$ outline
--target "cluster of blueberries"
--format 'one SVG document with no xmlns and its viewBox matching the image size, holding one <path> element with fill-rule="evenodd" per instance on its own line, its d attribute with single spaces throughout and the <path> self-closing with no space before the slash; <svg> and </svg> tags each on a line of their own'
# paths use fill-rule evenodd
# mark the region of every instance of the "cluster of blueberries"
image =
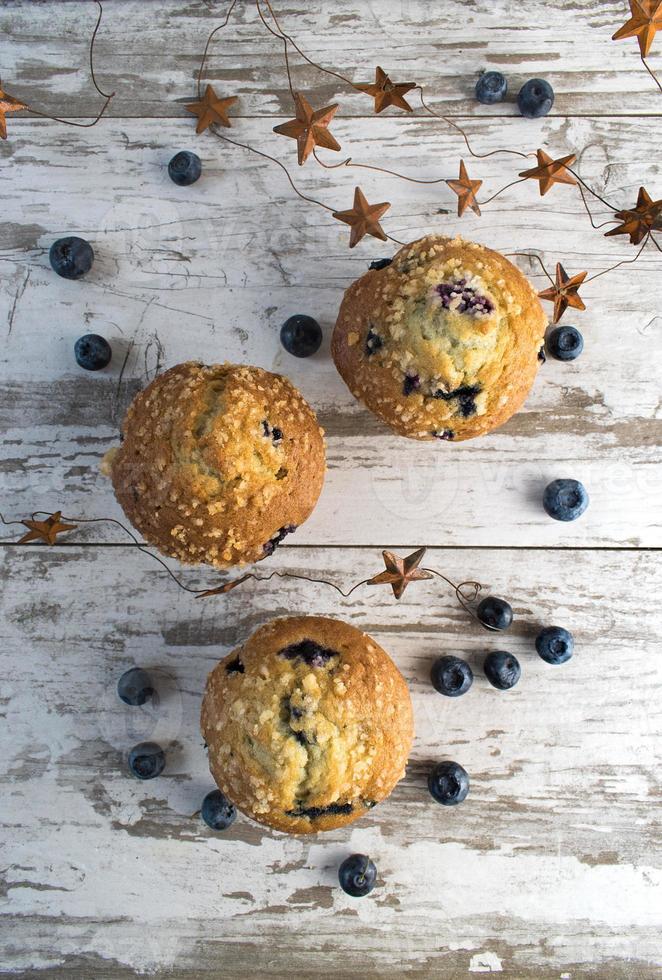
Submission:
<svg viewBox="0 0 662 980">
<path fill-rule="evenodd" d="M 458 763 L 453 761 L 441 761 L 428 774 L 428 789 L 433 798 L 444 806 L 456 805 L 462 802 L 468 794 L 470 785 L 468 772 Z M 432 684 L 438 692 L 448 697 L 458 697 L 466 693 L 472 685 L 474 678 L 472 669 L 466 661 L 454 656 L 444 656 L 434 660 L 430 675 Z M 563 627 L 551 626 L 541 630 L 535 641 L 535 647 L 540 657 L 548 664 L 559 665 L 568 661 L 573 655 L 574 641 L 572 634 Z M 505 651 L 492 651 L 486 655 L 483 667 L 486 678 L 492 686 L 501 691 L 509 690 L 520 680 L 521 668 L 517 657 Z M 493 631 L 504 631 L 511 625 L 513 617 L 512 608 L 508 602 L 498 597 L 488 596 L 479 603 L 476 614 L 482 625 Z"/>
<path fill-rule="evenodd" d="M 130 772 L 140 780 L 148 780 L 158 777 L 165 770 L 166 758 L 163 748 L 155 742 L 147 741 L 135 745 L 128 754 L 128 765 Z M 117 687 L 118 696 L 126 704 L 132 706 L 142 706 L 156 694 L 151 676 L 144 669 L 135 667 L 128 670 L 120 677 Z M 203 820 L 212 830 L 219 831 L 227 829 L 236 819 L 237 812 L 235 807 L 220 790 L 213 790 L 206 795 L 202 803 L 200 813 Z"/>
<path fill-rule="evenodd" d="M 525 82 L 518 92 L 517 99 L 518 108 L 522 116 L 529 118 L 539 118 L 547 115 L 553 107 L 554 101 L 554 91 L 551 85 L 545 79 L 534 78 Z M 501 102 L 505 99 L 508 89 L 508 83 L 506 77 L 499 71 L 489 71 L 481 74 L 476 84 L 475 93 L 477 100 L 483 104 L 493 104 Z"/>
</svg>

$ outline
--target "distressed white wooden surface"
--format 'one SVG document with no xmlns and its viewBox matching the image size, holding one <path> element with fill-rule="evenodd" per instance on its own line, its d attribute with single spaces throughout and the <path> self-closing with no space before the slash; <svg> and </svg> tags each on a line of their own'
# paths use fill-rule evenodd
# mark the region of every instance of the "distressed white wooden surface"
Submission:
<svg viewBox="0 0 662 980">
<path fill-rule="evenodd" d="M 0 730 L 7 841 L 2 865 L 12 941 L 3 961 L 9 968 L 41 967 L 47 976 L 123 977 L 122 968 L 167 971 L 178 977 L 326 975 L 400 975 L 458 977 L 489 963 L 511 977 L 653 977 L 659 957 L 659 819 L 662 662 L 658 654 L 662 573 L 655 555 L 614 550 L 568 555 L 561 551 L 440 550 L 428 553 L 429 564 L 453 576 L 474 575 L 512 599 L 516 620 L 507 638 L 488 635 L 434 582 L 412 586 L 398 605 L 388 588 L 366 589 L 343 601 L 328 589 L 285 581 L 276 591 L 265 584 L 200 602 L 164 581 L 157 565 L 133 549 L 63 547 L 4 550 L 1 570 L 6 607 L 0 646 L 5 723 Z M 417 734 L 407 777 L 387 802 L 353 827 L 307 840 L 272 833 L 241 817 L 228 833 L 214 836 L 192 815 L 211 784 L 198 728 L 199 694 L 207 672 L 237 641 L 273 615 L 312 608 L 366 628 L 393 654 L 412 688 Z M 361 579 L 379 568 L 379 553 L 364 549 L 298 549 L 294 560 L 282 550 L 275 565 L 347 582 L 351 573 Z M 463 806 L 451 810 L 432 804 L 424 781 L 431 762 L 450 756 L 471 772 L 472 790 Z M 335 877 L 338 861 L 354 849 L 371 853 L 380 869 L 379 887 L 369 901 L 351 901 L 338 890 Z M 438 696 L 427 679 L 432 659 L 450 650 L 468 658 L 477 673 L 473 689 L 457 702 Z M 136 662 L 156 670 L 163 699 L 157 709 L 125 709 L 114 694 L 118 674 Z M 143 785 L 125 776 L 124 757 L 131 743 L 151 736 L 169 747 L 165 776 Z M 576 657 L 562 669 L 545 665 L 532 648 L 538 623 L 572 623 L 577 645 Z M 495 692 L 481 675 L 482 656 L 505 642 L 524 666 L 521 684 L 506 695 Z"/>
<path fill-rule="evenodd" d="M 329 475 L 317 512 L 270 565 L 329 576 L 342 585 L 379 569 L 379 546 L 435 543 L 428 562 L 456 579 L 475 577 L 513 601 L 517 621 L 506 638 L 482 633 L 441 588 L 422 582 L 396 603 L 388 590 L 361 591 L 347 601 L 313 585 L 253 585 L 223 598 L 196 602 L 110 528 L 93 524 L 57 548 L 1 546 L 0 697 L 6 722 L 0 729 L 3 843 L 0 971 L 28 977 L 119 980 L 146 973 L 192 980 L 215 977 L 401 976 L 454 978 L 493 970 L 510 977 L 649 980 L 662 970 L 659 797 L 661 792 L 660 511 L 661 257 L 655 252 L 582 290 L 589 310 L 571 318 L 585 332 L 586 353 L 572 366 L 548 361 L 524 410 L 490 437 L 456 446 L 417 445 L 391 436 L 353 401 L 332 367 L 327 342 L 343 290 L 387 246 L 365 241 L 350 253 L 343 227 L 295 198 L 275 166 L 210 138 L 196 139 L 184 110 L 206 34 L 225 14 L 227 3 L 110 1 L 96 45 L 98 82 L 118 92 L 109 117 L 90 131 L 10 115 L 10 140 L 0 145 L 1 509 L 9 518 L 60 506 L 79 517 L 120 516 L 98 467 L 132 394 L 159 369 L 189 357 L 244 360 L 287 373 L 316 407 L 329 435 Z M 661 101 L 638 59 L 636 43 L 608 40 L 628 14 L 622 0 L 520 1 L 339 0 L 320 13 L 295 0 L 278 12 L 311 56 L 362 81 L 380 62 L 397 81 L 415 77 L 444 112 L 461 117 L 481 153 L 505 145 L 560 154 L 580 150 L 579 171 L 599 192 L 623 206 L 633 202 L 640 183 L 660 197 Z M 308 841 L 272 834 L 241 817 L 227 835 L 210 835 L 193 816 L 210 784 L 196 723 L 204 675 L 219 657 L 272 615 L 312 610 L 345 618 L 375 634 L 405 672 L 415 701 L 417 736 L 408 776 L 389 801 L 352 828 Z M 536 250 L 548 265 L 592 272 L 634 254 L 629 244 L 592 230 L 573 189 L 556 188 L 541 202 L 534 184 L 515 187 L 477 217 L 457 218 L 446 186 L 416 186 L 360 171 L 368 198 L 393 201 L 385 229 L 404 241 L 429 231 L 461 232 L 502 250 Z M 0 3 L 0 75 L 8 90 L 48 112 L 87 119 L 99 107 L 85 67 L 93 4 Z M 295 80 L 316 103 L 342 102 L 334 129 L 347 154 L 427 178 L 455 176 L 463 144 L 437 120 L 366 116 L 370 102 L 295 61 Z M 246 0 L 212 49 L 208 79 L 241 98 L 232 135 L 286 158 L 290 146 L 270 130 L 290 113 L 278 42 L 258 30 L 253 5 Z M 513 105 L 480 107 L 470 97 L 482 67 L 506 70 L 514 91 L 527 76 L 548 76 L 558 92 L 554 115 L 538 123 L 514 118 Z M 546 520 L 538 503 L 544 482 L 562 474 L 584 479 L 592 504 L 582 521 L 567 527 Z M 48 269 L 47 250 L 54 237 L 77 232 L 92 240 L 97 256 L 92 274 L 79 284 L 61 281 Z M 433 805 L 424 786 L 427 767 L 444 756 L 462 761 L 472 776 L 471 796 L 454 812 Z M 427 682 L 429 664 L 442 651 L 466 655 L 478 672 L 473 691 L 456 703 L 439 697 Z M 297 310 L 317 314 L 326 332 L 321 354 L 302 363 L 279 350 L 278 327 Z M 336 865 L 351 850 L 368 850 L 378 863 L 380 887 L 365 901 L 350 901 L 336 887 Z M 136 662 L 158 672 L 162 697 L 157 710 L 124 710 L 113 692 L 119 673 Z M 168 745 L 167 775 L 151 785 L 127 778 L 122 759 L 133 742 L 149 735 Z M 577 655 L 565 668 L 549 668 L 531 650 L 537 624 L 566 624 L 577 636 Z M 500 696 L 479 677 L 482 654 L 501 645 L 520 656 L 525 673 L 518 689 Z M 311 161 L 294 179 L 336 208 L 348 205 L 358 172 L 323 173 Z M 108 370 L 94 377 L 76 370 L 70 348 L 84 329 L 108 335 L 116 354 Z M 205 177 L 191 189 L 175 188 L 164 171 L 172 152 L 190 146 L 202 155 Z M 522 168 L 516 159 L 467 160 L 487 196 Z M 188 570 L 188 583 L 210 582 L 210 573 Z M 655 45 L 650 64 L 662 68 L 662 47 Z M 518 260 L 541 288 L 539 269 Z"/>
</svg>

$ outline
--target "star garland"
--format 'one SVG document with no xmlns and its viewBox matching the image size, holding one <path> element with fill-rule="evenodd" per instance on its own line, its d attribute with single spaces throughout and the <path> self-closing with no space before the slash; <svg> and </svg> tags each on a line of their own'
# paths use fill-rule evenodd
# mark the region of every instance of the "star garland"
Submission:
<svg viewBox="0 0 662 980">
<path fill-rule="evenodd" d="M 61 509 L 52 513 L 35 511 L 30 518 L 18 520 L 7 520 L 0 512 L 0 523 L 5 526 L 22 526 L 28 528 L 27 533 L 13 543 L 19 545 L 31 545 L 38 542 L 51 546 L 59 544 L 58 536 L 77 529 L 82 525 L 105 523 L 117 526 L 128 536 L 139 551 L 156 561 L 167 573 L 179 588 L 193 595 L 197 599 L 225 595 L 249 581 L 268 582 L 275 578 L 299 580 L 329 586 L 346 599 L 362 586 L 390 585 L 396 599 L 400 600 L 409 585 L 415 582 L 440 578 L 453 590 L 459 603 L 472 617 L 477 618 L 472 605 L 484 587 L 479 582 L 472 580 L 464 581 L 457 584 L 436 569 L 420 567 L 428 548 L 422 547 L 407 556 L 402 557 L 388 550 L 382 550 L 384 570 L 355 583 L 346 591 L 330 580 L 294 572 L 274 570 L 265 575 L 249 572 L 206 589 L 194 588 L 182 582 L 160 555 L 154 553 L 140 541 L 131 529 L 115 518 L 63 518 Z M 44 520 L 37 519 L 42 515 L 46 515 Z"/>
<path fill-rule="evenodd" d="M 541 147 L 532 154 L 504 147 L 481 155 L 474 150 L 465 131 L 453 120 L 435 111 L 425 100 L 422 87 L 414 82 L 393 82 L 383 68 L 376 66 L 374 83 L 357 83 L 338 72 L 314 62 L 282 27 L 270 0 L 254 0 L 259 18 L 267 30 L 282 43 L 289 91 L 294 105 L 295 117 L 273 128 L 275 133 L 296 140 L 298 165 L 302 166 L 312 157 L 322 168 L 356 167 L 383 173 L 411 182 L 428 184 L 445 183 L 457 197 L 457 211 L 460 218 L 469 209 L 480 217 L 482 209 L 515 184 L 537 179 L 540 196 L 544 196 L 557 184 L 578 187 L 583 206 L 594 228 L 598 228 L 586 198 L 585 191 L 609 209 L 613 216 L 603 223 L 618 225 L 606 235 L 629 234 L 631 244 L 642 245 L 634 259 L 619 261 L 589 277 L 585 272 L 566 278 L 562 263 L 558 261 L 556 279 L 552 278 L 539 257 L 534 255 L 552 284 L 538 296 L 553 303 L 555 322 L 561 317 L 567 308 L 586 309 L 577 287 L 636 260 L 649 241 L 662 253 L 662 247 L 652 233 L 662 229 L 660 202 L 653 201 L 642 188 L 637 205 L 632 209 L 619 209 L 591 188 L 572 168 L 578 156 L 573 153 L 554 159 Z M 349 157 L 337 164 L 327 164 L 317 154 L 317 148 L 339 151 L 341 146 L 328 129 L 339 108 L 337 102 L 316 110 L 303 93 L 294 89 L 289 57 L 291 47 L 311 66 L 342 81 L 354 90 L 372 97 L 375 115 L 390 107 L 409 113 L 414 111 L 405 95 L 415 91 L 425 112 L 441 119 L 461 135 L 471 156 L 478 160 L 501 153 L 525 158 L 536 156 L 537 165 L 519 172 L 518 179 L 511 181 L 483 201 L 477 197 L 484 181 L 470 177 L 464 160 L 460 160 L 458 178 L 418 179 L 391 169 L 358 162 Z M 285 173 L 295 193 L 301 198 L 330 212 L 333 218 L 350 226 L 349 248 L 354 248 L 366 235 L 400 245 L 405 244 L 384 231 L 380 221 L 391 203 L 370 204 L 360 187 L 355 187 L 353 207 L 339 210 L 300 191 L 284 163 L 264 151 L 221 134 L 216 123 L 229 126 L 227 119 L 212 121 L 197 132 L 208 129 L 217 137 L 275 162 Z M 648 53 L 657 29 L 662 0 L 629 0 L 636 9 L 630 21 L 617 33 L 618 38 L 637 35 Z M 201 78 L 212 38 L 228 23 L 236 2 L 232 0 L 224 21 L 209 34 L 198 74 L 198 103 L 186 106 L 189 112 L 202 105 Z"/>
<path fill-rule="evenodd" d="M 273 128 L 275 133 L 296 140 L 298 164 L 302 167 L 311 156 L 323 168 L 354 167 L 385 173 L 410 182 L 430 184 L 445 183 L 457 197 L 457 210 L 459 218 L 469 209 L 480 217 L 482 209 L 515 184 L 537 179 L 541 198 L 557 184 L 576 185 L 593 228 L 598 228 L 585 195 L 585 191 L 610 210 L 613 216 L 603 223 L 617 225 L 605 233 L 606 237 L 627 235 L 631 244 L 640 246 L 634 258 L 617 262 L 587 278 L 585 272 L 563 280 L 563 265 L 558 261 L 556 280 L 552 279 L 538 256 L 542 269 L 553 285 L 538 294 L 554 304 L 554 316 L 557 321 L 568 306 L 578 309 L 586 308 L 575 287 L 637 260 L 649 242 L 662 253 L 654 232 L 662 231 L 662 201 L 653 199 L 642 186 L 636 204 L 631 208 L 618 208 L 592 189 L 572 168 L 576 160 L 575 152 L 554 160 L 540 147 L 534 154 L 504 147 L 481 155 L 473 149 L 467 134 L 458 123 L 433 109 L 425 99 L 422 87 L 414 81 L 394 82 L 380 66 L 375 67 L 375 82 L 356 83 L 340 73 L 316 63 L 303 52 L 292 36 L 283 30 L 270 0 L 253 0 L 259 17 L 267 30 L 282 43 L 289 90 L 294 104 L 295 118 Z M 354 90 L 372 98 L 374 113 L 379 114 L 389 107 L 411 114 L 415 111 L 405 96 L 415 91 L 425 113 L 440 119 L 460 134 L 472 158 L 481 159 L 498 154 L 509 154 L 524 158 L 536 155 L 537 166 L 521 171 L 517 180 L 511 181 L 483 201 L 477 195 L 484 181 L 469 177 L 464 160 L 460 160 L 458 178 L 419 179 L 388 168 L 357 162 L 350 157 L 338 164 L 327 164 L 316 154 L 316 148 L 339 151 L 341 147 L 328 128 L 340 106 L 336 103 L 315 110 L 302 92 L 295 91 L 292 81 L 289 57 L 291 47 L 311 66 L 342 81 Z M 349 248 L 354 248 L 365 236 L 405 244 L 383 230 L 380 219 L 390 207 L 390 203 L 370 204 L 359 186 L 355 187 L 353 206 L 341 211 L 299 190 L 285 164 L 262 150 L 222 134 L 219 128 L 231 128 L 229 111 L 239 97 L 231 95 L 219 96 L 210 83 L 202 92 L 202 78 L 211 43 L 216 34 L 228 24 L 237 2 L 232 0 L 223 21 L 208 35 L 197 76 L 197 100 L 184 106 L 196 119 L 197 135 L 209 132 L 216 137 L 274 162 L 284 171 L 293 190 L 302 199 L 325 209 L 333 218 L 350 226 Z M 662 0 L 629 0 L 631 17 L 614 34 L 612 39 L 637 38 L 641 58 L 650 74 L 655 77 L 645 60 L 662 25 Z M 96 118 L 87 124 L 42 114 L 0 88 L 0 137 L 7 138 L 6 114 L 22 110 L 70 125 L 88 127 L 95 125 L 105 112 L 115 93 L 105 93 L 97 83 L 94 70 L 94 44 L 103 16 L 102 4 L 97 0 L 99 14 L 89 45 L 89 60 L 92 83 L 105 101 Z"/>
</svg>

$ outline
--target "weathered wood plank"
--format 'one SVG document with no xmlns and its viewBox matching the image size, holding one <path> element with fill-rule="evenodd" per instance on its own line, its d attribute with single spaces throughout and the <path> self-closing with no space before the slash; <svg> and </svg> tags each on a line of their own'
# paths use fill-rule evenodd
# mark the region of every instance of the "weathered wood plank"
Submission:
<svg viewBox="0 0 662 980">
<path fill-rule="evenodd" d="M 571 567 L 561 551 L 431 551 L 427 563 L 457 579 L 474 576 L 513 602 L 516 618 L 510 633 L 496 638 L 472 623 L 449 595 L 430 582 L 413 585 L 398 604 L 387 587 L 361 590 L 349 601 L 319 586 L 283 581 L 277 587 L 254 584 L 224 597 L 198 602 L 172 585 L 159 568 L 132 548 L 1 549 L 3 589 L 0 650 L 3 776 L 4 886 L 12 930 L 2 967 L 47 976 L 122 978 L 142 969 L 179 977 L 311 976 L 322 959 L 327 976 L 349 977 L 348 958 L 360 956 L 363 975 L 454 977 L 492 967 L 514 977 L 588 976 L 653 978 L 659 965 L 659 820 L 662 663 L 656 654 L 662 622 L 654 598 L 662 584 L 656 555 L 613 551 L 574 553 Z M 219 657 L 271 615 L 309 611 L 340 616 L 371 632 L 391 652 L 410 683 L 415 705 L 417 737 L 407 777 L 389 800 L 356 826 L 306 841 L 269 832 L 241 817 L 225 836 L 209 834 L 192 815 L 210 784 L 196 722 L 205 674 Z M 288 550 L 276 556 L 278 566 L 330 577 L 342 585 L 377 571 L 380 555 L 362 550 Z M 425 775 L 432 761 L 447 757 L 458 759 L 471 772 L 472 794 L 456 811 L 435 806 L 426 792 Z M 349 850 L 370 851 L 380 867 L 380 885 L 373 897 L 356 905 L 335 886 L 336 865 Z M 455 703 L 436 694 L 427 680 L 430 662 L 443 651 L 468 657 L 477 677 L 469 694 Z M 162 700 L 156 709 L 124 709 L 113 691 L 120 672 L 137 662 L 158 674 Z M 168 745 L 167 775 L 151 785 L 127 778 L 122 760 L 130 745 L 146 736 Z M 577 656 L 562 669 L 541 662 L 531 647 L 538 623 L 563 623 L 576 633 Z M 479 670 L 485 650 L 505 647 L 522 659 L 523 681 L 505 696 L 489 688 Z"/>
<path fill-rule="evenodd" d="M 189 358 L 254 362 L 289 375 L 319 412 L 329 436 L 329 475 L 319 510 L 296 538 L 302 543 L 382 544 L 387 527 L 398 543 L 502 545 L 662 545 L 659 389 L 662 382 L 662 320 L 658 317 L 661 256 L 655 251 L 582 289 L 589 309 L 575 319 L 586 335 L 586 351 L 574 365 L 548 361 L 524 410 L 500 431 L 460 446 L 417 444 L 392 436 L 354 401 L 334 370 L 327 345 L 343 289 L 373 258 L 394 248 L 366 240 L 350 253 L 344 226 L 293 196 L 282 173 L 270 163 L 210 139 L 192 143 L 190 127 L 177 119 L 141 123 L 124 119 L 87 132 L 19 120 L 13 140 L 0 148 L 12 165 L 3 171 L 5 237 L 0 255 L 0 323 L 5 325 L 2 357 L 6 382 L 0 392 L 3 471 L 14 517 L 34 509 L 63 506 L 77 516 L 118 515 L 108 482 L 97 474 L 100 458 L 117 439 L 117 428 L 128 400 L 158 369 Z M 446 185 L 417 186 L 361 171 L 360 181 L 372 199 L 394 201 L 384 226 L 405 240 L 433 230 L 474 236 L 503 251 L 536 249 L 550 268 L 561 258 L 568 269 L 596 271 L 635 253 L 627 241 L 607 239 L 591 228 L 574 188 L 556 188 L 541 201 L 532 182 L 512 189 L 481 217 L 456 218 Z M 572 120 L 514 124 L 524 147 L 542 141 L 558 154 L 584 146 L 581 171 L 616 203 L 632 202 L 643 170 L 631 147 L 651 161 L 658 149 L 655 135 L 643 120 Z M 360 127 L 342 123 L 338 134 L 359 160 L 378 159 L 385 146 L 404 171 L 427 177 L 454 173 L 461 150 L 457 137 L 421 121 L 382 120 Z M 547 520 L 538 503 L 544 483 L 565 474 L 585 480 L 593 502 L 584 518 L 570 528 Z M 47 249 L 55 236 L 75 231 L 91 239 L 98 255 L 92 273 L 80 283 L 57 279 L 48 266 Z M 286 355 L 278 343 L 279 324 L 294 311 L 310 312 L 321 320 L 327 338 L 320 354 L 305 362 Z M 98 377 L 77 370 L 71 354 L 74 339 L 88 329 L 107 335 L 116 351 L 112 366 Z M 320 174 L 313 164 L 294 175 L 303 188 L 338 206 L 350 200 L 356 173 Z M 172 150 L 194 144 L 204 156 L 205 177 L 191 189 L 175 188 L 163 171 Z M 488 194 L 506 183 L 521 166 L 506 157 L 474 162 Z M 281 154 L 288 150 L 257 121 L 242 121 L 241 136 Z M 472 132 L 483 153 L 501 145 L 501 125 L 474 122 Z M 541 289 L 545 280 L 536 264 L 520 261 Z M 98 540 L 117 540 L 97 528 Z"/>
<path fill-rule="evenodd" d="M 380 0 L 371 3 L 349 0 L 311 6 L 302 0 L 273 4 L 283 24 L 310 58 L 358 82 L 373 81 L 375 64 L 381 64 L 395 80 L 414 80 L 423 85 L 431 100 L 449 114 L 516 115 L 515 100 L 490 108 L 477 105 L 472 94 L 480 70 L 497 69 L 508 75 L 513 96 L 528 77 L 548 77 L 557 93 L 555 112 L 562 115 L 661 113 L 659 92 L 640 63 L 635 39 L 612 43 L 611 36 L 629 16 L 626 0 L 556 0 L 552 8 L 543 0 L 519 0 L 515 8 L 506 0 L 467 4 L 466 0 L 453 0 L 432 4 L 423 0 Z M 101 87 L 117 93 L 109 112 L 117 116 L 179 116 L 194 93 L 194 82 L 208 33 L 225 18 L 229 2 L 113 0 L 105 4 L 105 16 L 96 44 L 97 74 Z M 0 31 L 6 34 L 2 76 L 11 92 L 47 113 L 94 117 L 102 101 L 92 87 L 87 69 L 89 40 L 97 13 L 90 3 L 72 2 L 60 5 L 57 18 L 52 16 L 52 5 L 6 0 L 0 5 Z M 239 97 L 239 115 L 272 115 L 290 111 L 291 105 L 282 55 L 282 44 L 261 26 L 252 0 L 239 0 L 229 27 L 215 38 L 205 79 Z M 293 53 L 293 84 L 307 92 L 315 106 L 339 100 L 343 115 L 370 115 L 371 102 L 341 82 L 310 67 Z M 662 71 L 662 49 L 658 42 L 649 56 L 652 68 Z"/>
</svg>

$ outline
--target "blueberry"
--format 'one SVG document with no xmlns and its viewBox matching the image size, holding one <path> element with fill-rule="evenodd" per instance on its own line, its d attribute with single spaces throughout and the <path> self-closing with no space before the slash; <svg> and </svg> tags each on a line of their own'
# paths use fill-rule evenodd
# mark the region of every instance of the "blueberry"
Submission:
<svg viewBox="0 0 662 980">
<path fill-rule="evenodd" d="M 132 748 L 128 757 L 129 770 L 139 779 L 146 780 L 157 777 L 163 772 L 166 762 L 164 750 L 157 744 L 152 742 L 142 742 Z"/>
<path fill-rule="evenodd" d="M 444 656 L 435 660 L 431 669 L 431 681 L 435 689 L 440 693 L 450 697 L 458 697 L 468 691 L 473 682 L 473 673 L 468 663 L 460 658 L 452 656 Z"/>
<path fill-rule="evenodd" d="M 465 769 L 456 762 L 444 761 L 437 764 L 430 772 L 428 776 L 428 788 L 430 793 L 437 802 L 445 806 L 451 806 L 461 803 L 466 797 L 469 791 L 469 776 Z"/>
<path fill-rule="evenodd" d="M 500 631 L 508 629 L 512 622 L 513 616 L 512 608 L 508 602 L 497 597 L 492 596 L 488 596 L 481 601 L 477 608 L 477 616 L 482 625 L 489 629 Z"/>
<path fill-rule="evenodd" d="M 406 375 L 403 384 L 403 394 L 407 397 L 419 389 L 421 385 L 420 378 L 418 374 Z"/>
<path fill-rule="evenodd" d="M 95 371 L 105 368 L 109 364 L 112 357 L 112 350 L 107 340 L 99 335 L 93 334 L 86 334 L 75 341 L 74 350 L 75 358 L 78 365 L 86 370 Z"/>
<path fill-rule="evenodd" d="M 280 341 L 287 352 L 294 356 L 304 358 L 316 353 L 322 342 L 322 331 L 318 322 L 308 315 L 298 314 L 287 319 L 280 330 Z"/>
<path fill-rule="evenodd" d="M 219 831 L 225 830 L 235 821 L 237 814 L 236 808 L 220 790 L 217 789 L 210 792 L 205 796 L 201 808 L 201 816 L 203 820 L 212 830 Z"/>
<path fill-rule="evenodd" d="M 508 652 L 500 651 L 493 651 L 488 654 L 484 663 L 484 672 L 489 682 L 496 688 L 500 690 L 507 690 L 511 688 L 520 680 L 521 670 L 518 659 Z"/>
<path fill-rule="evenodd" d="M 539 656 L 547 663 L 557 665 L 567 662 L 573 656 L 574 642 L 573 635 L 566 629 L 554 626 L 550 626 L 543 629 L 536 638 L 535 645 Z"/>
<path fill-rule="evenodd" d="M 547 340 L 547 348 L 550 354 L 557 359 L 564 361 L 574 360 L 582 353 L 584 345 L 583 337 L 580 331 L 573 326 L 559 326 L 552 330 Z"/>
<path fill-rule="evenodd" d="M 342 862 L 338 871 L 339 882 L 343 890 L 352 897 L 362 897 L 370 893 L 375 886 L 377 871 L 375 865 L 368 856 L 361 854 L 353 854 Z"/>
<path fill-rule="evenodd" d="M 180 186 L 187 186 L 196 182 L 201 175 L 202 168 L 200 159 L 197 154 L 191 151 L 180 151 L 171 159 L 168 165 L 168 173 L 172 181 Z"/>
<path fill-rule="evenodd" d="M 313 640 L 309 639 L 305 639 L 295 643 L 291 644 L 280 650 L 279 655 L 291 660 L 300 660 L 312 667 L 325 667 L 329 660 L 338 656 L 338 652 L 330 648 L 323 647 Z"/>
<path fill-rule="evenodd" d="M 481 74 L 476 84 L 475 91 L 476 99 L 483 104 L 492 104 L 503 101 L 506 95 L 508 86 L 507 80 L 501 72 L 495 71 L 489 71 Z"/>
<path fill-rule="evenodd" d="M 70 236 L 56 240 L 50 247 L 49 256 L 50 263 L 54 271 L 63 278 L 72 279 L 77 279 L 86 274 L 91 269 L 94 259 L 94 253 L 91 244 L 80 237 Z"/>
<path fill-rule="evenodd" d="M 130 669 L 121 675 L 117 687 L 117 693 L 121 700 L 125 703 L 132 706 L 141 706 L 155 694 L 151 678 L 145 670 L 136 667 Z"/>
<path fill-rule="evenodd" d="M 588 506 L 589 498 L 586 490 L 582 483 L 573 479 L 557 479 L 548 484 L 543 495 L 543 506 L 548 515 L 556 520 L 567 522 L 576 520 L 584 513 Z"/>
<path fill-rule="evenodd" d="M 376 270 L 378 271 L 389 266 L 393 260 L 390 258 L 381 258 L 383 259 L 373 260 L 369 265 L 369 270 Z"/>
<path fill-rule="evenodd" d="M 520 90 L 517 97 L 518 106 L 522 115 L 528 118 L 535 118 L 546 116 L 550 111 L 554 103 L 554 92 L 552 87 L 546 80 L 535 78 L 527 81 Z"/>
</svg>

